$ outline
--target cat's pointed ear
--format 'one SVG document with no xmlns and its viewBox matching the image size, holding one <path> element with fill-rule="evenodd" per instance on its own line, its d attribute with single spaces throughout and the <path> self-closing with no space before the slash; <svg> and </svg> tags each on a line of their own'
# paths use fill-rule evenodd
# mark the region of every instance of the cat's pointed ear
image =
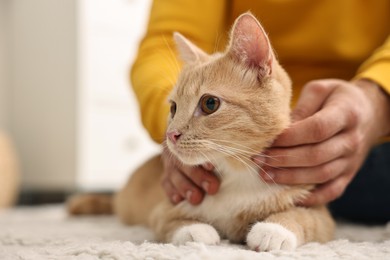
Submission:
<svg viewBox="0 0 390 260">
<path fill-rule="evenodd" d="M 237 18 L 233 26 L 231 33 L 230 45 L 227 53 L 231 55 L 236 59 L 240 60 L 249 66 L 258 68 L 262 76 L 271 74 L 272 70 L 273 54 L 269 39 L 261 25 L 253 15 L 250 12 L 243 14 Z"/>
<path fill-rule="evenodd" d="M 174 32 L 173 36 L 176 43 L 176 44 L 180 57 L 184 63 L 190 63 L 206 61 L 208 57 L 208 55 L 203 51 L 191 42 L 181 34 L 177 32 Z"/>
</svg>

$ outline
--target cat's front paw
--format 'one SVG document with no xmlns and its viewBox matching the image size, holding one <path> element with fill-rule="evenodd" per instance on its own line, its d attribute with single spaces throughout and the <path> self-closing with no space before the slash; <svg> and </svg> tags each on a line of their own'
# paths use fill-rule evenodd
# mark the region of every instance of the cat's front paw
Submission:
<svg viewBox="0 0 390 260">
<path fill-rule="evenodd" d="M 215 228 L 210 225 L 206 224 L 193 224 L 191 225 L 184 226 L 175 231 L 172 239 L 172 243 L 179 245 L 180 244 L 184 244 L 187 242 L 200 242 L 209 245 L 217 245 L 220 241 L 220 237 Z"/>
<path fill-rule="evenodd" d="M 258 222 L 251 229 L 247 236 L 247 244 L 250 249 L 257 251 L 261 251 L 284 250 L 294 250 L 297 246 L 297 238 L 295 234 L 281 225 L 274 223 L 262 223 Z"/>
</svg>

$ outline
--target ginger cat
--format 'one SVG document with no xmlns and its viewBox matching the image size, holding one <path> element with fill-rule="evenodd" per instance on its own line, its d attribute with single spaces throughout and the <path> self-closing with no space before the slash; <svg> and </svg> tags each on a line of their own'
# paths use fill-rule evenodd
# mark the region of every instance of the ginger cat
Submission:
<svg viewBox="0 0 390 260">
<path fill-rule="evenodd" d="M 309 208 L 298 207 L 293 204 L 309 194 L 311 187 L 305 186 L 286 186 L 263 183 L 258 173 L 261 169 L 251 161 L 251 156 L 261 153 L 289 124 L 291 85 L 290 79 L 276 59 L 267 36 L 257 19 L 248 12 L 236 19 L 231 32 L 230 43 L 225 52 L 208 55 L 177 32 L 174 36 L 180 55 L 185 65 L 170 96 L 171 110 L 168 127 L 166 144 L 170 152 L 186 165 L 197 165 L 210 162 L 216 167 L 215 173 L 220 177 L 221 185 L 217 195 L 206 196 L 200 205 L 194 206 L 184 201 L 175 206 L 171 204 L 164 193 L 160 184 L 160 179 L 163 169 L 160 156 L 153 158 L 134 173 L 127 184 L 115 197 L 113 201 L 114 211 L 124 223 L 135 225 L 142 224 L 150 227 L 155 231 L 158 240 L 178 244 L 194 241 L 212 245 L 218 244 L 221 238 L 226 238 L 233 242 L 246 242 L 250 249 L 258 251 L 267 251 L 280 249 L 291 250 L 307 242 L 314 241 L 325 242 L 332 238 L 334 227 L 333 221 L 325 206 Z M 91 196 L 84 201 L 76 198 L 69 202 L 70 213 L 87 213 L 91 210 L 85 208 L 85 204 L 99 205 L 99 198 Z M 108 198 L 105 198 L 104 207 L 100 212 L 106 212 Z"/>
</svg>

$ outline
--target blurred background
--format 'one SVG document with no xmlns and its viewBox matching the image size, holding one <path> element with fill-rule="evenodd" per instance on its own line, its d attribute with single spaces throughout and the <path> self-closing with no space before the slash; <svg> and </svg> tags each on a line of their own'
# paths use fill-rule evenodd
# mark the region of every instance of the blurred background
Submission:
<svg viewBox="0 0 390 260">
<path fill-rule="evenodd" d="M 150 156 L 158 152 L 159 148 L 148 137 L 140 122 L 138 106 L 130 87 L 129 70 L 136 54 L 138 44 L 145 31 L 151 0 L 0 0 L 0 130 L 8 133 L 16 148 L 20 166 L 22 191 L 18 202 L 23 204 L 40 203 L 49 200 L 60 200 L 67 194 L 76 190 L 91 191 L 109 191 L 119 189 L 125 182 L 131 172 Z"/>
</svg>

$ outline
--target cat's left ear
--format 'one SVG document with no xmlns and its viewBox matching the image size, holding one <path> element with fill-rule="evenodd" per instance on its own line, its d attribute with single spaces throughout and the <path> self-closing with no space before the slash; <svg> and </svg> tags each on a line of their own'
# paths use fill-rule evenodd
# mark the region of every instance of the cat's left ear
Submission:
<svg viewBox="0 0 390 260">
<path fill-rule="evenodd" d="M 191 42 L 181 34 L 177 32 L 174 32 L 173 36 L 180 56 L 183 62 L 186 63 L 192 63 L 205 61 L 208 59 L 208 55 L 194 44 Z"/>
<path fill-rule="evenodd" d="M 258 69 L 262 77 L 272 73 L 272 65 L 274 57 L 269 39 L 261 25 L 253 15 L 249 12 L 243 14 L 237 18 L 233 26 L 231 33 L 230 45 L 228 50 L 228 54 L 233 56 L 236 59 L 251 67 Z"/>
</svg>

